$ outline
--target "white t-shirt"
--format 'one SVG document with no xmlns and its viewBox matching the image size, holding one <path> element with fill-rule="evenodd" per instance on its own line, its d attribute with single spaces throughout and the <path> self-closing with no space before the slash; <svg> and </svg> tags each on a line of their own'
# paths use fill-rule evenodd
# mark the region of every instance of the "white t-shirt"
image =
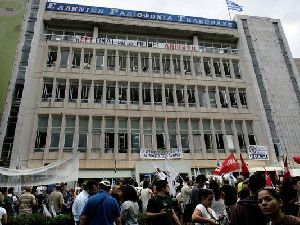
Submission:
<svg viewBox="0 0 300 225">
<path fill-rule="evenodd" d="M 218 218 L 216 213 L 210 208 L 207 208 L 206 210 L 205 206 L 201 205 L 203 204 L 199 204 L 195 207 L 200 210 L 201 213 L 203 218 L 207 218 L 212 219 L 212 217 L 217 219 Z M 207 223 L 205 223 L 195 223 L 195 225 L 203 225 Z"/>
<path fill-rule="evenodd" d="M 6 210 L 0 206 L 0 225 L 2 225 L 1 220 L 2 220 L 2 216 L 6 214 L 7 214 Z"/>
</svg>

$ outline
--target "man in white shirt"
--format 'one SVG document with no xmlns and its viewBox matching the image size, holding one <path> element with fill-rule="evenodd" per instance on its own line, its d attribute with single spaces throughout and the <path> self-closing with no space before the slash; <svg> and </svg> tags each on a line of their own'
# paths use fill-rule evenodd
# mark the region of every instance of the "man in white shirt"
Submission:
<svg viewBox="0 0 300 225">
<path fill-rule="evenodd" d="M 98 184 L 97 182 L 93 180 L 89 180 L 89 182 L 88 180 L 85 186 L 84 184 L 84 190 L 79 193 L 79 195 L 77 195 L 75 199 L 72 207 L 72 211 L 74 219 L 75 225 L 79 225 L 80 220 L 80 216 L 88 200 L 88 197 L 93 195 L 97 193 L 98 189 Z"/>
</svg>

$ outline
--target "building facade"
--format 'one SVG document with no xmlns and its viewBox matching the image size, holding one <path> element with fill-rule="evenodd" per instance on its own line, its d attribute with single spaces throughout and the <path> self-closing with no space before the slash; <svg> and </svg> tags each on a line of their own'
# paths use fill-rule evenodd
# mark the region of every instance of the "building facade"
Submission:
<svg viewBox="0 0 300 225">
<path fill-rule="evenodd" d="M 299 130 L 299 77 L 279 20 L 239 15 L 234 21 L 214 20 L 202 18 L 74 5 L 33 0 L 28 3 L 28 23 L 23 24 L 24 31 L 18 54 L 22 59 L 24 45 L 30 50 L 25 62 L 17 57 L 11 82 L 12 89 L 7 98 L 7 103 L 1 125 L 1 162 L 4 166 L 29 168 L 40 167 L 78 152 L 80 156 L 80 177 L 135 177 L 139 180 L 144 174 L 153 172 L 153 165 L 150 159 L 144 159 L 144 155 L 156 157 L 167 152 L 176 154 L 173 165 L 180 172 L 193 175 L 196 169 L 208 173 L 216 166 L 216 162 L 224 160 L 233 152 L 238 159 L 240 152 L 251 168 L 261 168 L 265 166 L 279 166 L 278 162 L 285 153 L 290 158 L 300 145 Z M 249 149 L 251 145 L 264 147 L 268 153 L 268 160 L 249 160 Z M 22 63 L 27 65 L 25 73 L 20 73 L 18 65 Z"/>
</svg>

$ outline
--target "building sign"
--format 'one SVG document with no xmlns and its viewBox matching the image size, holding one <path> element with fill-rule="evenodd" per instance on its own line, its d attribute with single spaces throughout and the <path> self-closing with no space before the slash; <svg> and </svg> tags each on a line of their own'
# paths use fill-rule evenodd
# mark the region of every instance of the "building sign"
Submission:
<svg viewBox="0 0 300 225">
<path fill-rule="evenodd" d="M 177 159 L 181 159 L 183 156 L 182 149 L 173 149 L 169 151 L 150 150 L 148 149 L 141 149 L 140 151 L 140 155 L 141 159 Z"/>
<path fill-rule="evenodd" d="M 249 156 L 249 159 L 252 160 L 269 160 L 269 158 L 268 151 L 266 146 L 250 145 L 249 148 L 248 152 Z"/>
<path fill-rule="evenodd" d="M 98 7 L 88 6 L 73 4 L 57 3 L 53 2 L 47 2 L 46 7 L 46 11 L 55 11 L 77 13 L 94 14 L 108 16 L 124 17 L 131 18 L 147 20 L 152 20 L 170 22 L 193 24 L 211 26 L 224 27 L 233 28 L 237 28 L 237 25 L 235 21 L 222 20 L 202 18 L 203 17 L 197 17 L 177 15 L 173 15 L 164 13 L 160 13 L 140 11 L 125 10 L 113 8 Z"/>
</svg>

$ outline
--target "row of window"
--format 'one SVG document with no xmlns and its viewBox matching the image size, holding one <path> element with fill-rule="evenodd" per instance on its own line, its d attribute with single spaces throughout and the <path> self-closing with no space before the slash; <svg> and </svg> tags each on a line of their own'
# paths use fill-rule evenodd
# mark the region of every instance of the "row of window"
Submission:
<svg viewBox="0 0 300 225">
<path fill-rule="evenodd" d="M 235 153 L 238 149 L 242 152 L 247 152 L 247 145 L 255 145 L 256 143 L 252 122 L 243 120 L 237 121 L 225 120 L 196 119 L 180 118 L 181 119 L 152 118 L 99 117 L 78 116 L 62 115 L 39 115 L 34 150 L 38 152 L 46 150 L 53 151 L 59 151 L 60 149 L 66 152 L 76 150 L 84 152 L 88 149 L 92 151 L 101 151 L 105 153 L 119 152 L 120 153 L 127 153 L 130 151 L 138 154 L 141 148 L 157 150 L 166 150 L 182 148 L 184 153 L 197 152 L 204 152 L 211 153 L 216 152 L 223 153 L 227 150 Z"/>
<path fill-rule="evenodd" d="M 176 39 L 160 37 L 151 36 L 129 35 L 123 33 L 121 34 L 117 34 L 99 33 L 97 37 L 107 40 L 123 40 L 136 41 L 150 43 L 159 43 L 163 44 L 165 43 L 174 44 L 193 45 L 193 38 L 187 39 Z M 81 37 L 83 36 L 93 38 L 93 32 L 89 32 L 61 30 L 47 30 L 47 35 L 46 33 L 47 40 L 60 41 L 73 41 L 75 37 Z M 237 48 L 236 44 L 221 43 L 204 41 L 200 37 L 198 43 L 199 47 L 207 48 L 224 49 L 235 49 Z"/>
<path fill-rule="evenodd" d="M 230 107 L 235 108 L 247 108 L 246 89 L 241 88 L 225 87 L 187 85 L 152 83 L 140 83 L 120 81 L 106 81 L 69 79 L 49 78 L 43 78 L 42 99 L 43 102 L 53 101 L 56 102 L 61 102 L 65 101 L 72 102 L 93 103 L 120 104 L 132 104 L 178 106 L 222 108 L 226 108 Z"/>
<path fill-rule="evenodd" d="M 206 58 L 196 56 L 192 56 L 169 54 L 138 52 L 132 52 L 117 50 L 96 49 L 98 50 L 88 49 L 71 48 L 61 47 L 55 47 L 53 46 L 48 48 L 48 54 L 47 67 L 72 68 L 76 68 L 86 70 L 94 69 L 101 70 L 141 72 L 146 73 L 150 71 L 155 74 L 160 74 L 185 75 L 230 78 L 241 79 L 241 73 L 239 64 L 237 60 L 218 58 Z"/>
</svg>

